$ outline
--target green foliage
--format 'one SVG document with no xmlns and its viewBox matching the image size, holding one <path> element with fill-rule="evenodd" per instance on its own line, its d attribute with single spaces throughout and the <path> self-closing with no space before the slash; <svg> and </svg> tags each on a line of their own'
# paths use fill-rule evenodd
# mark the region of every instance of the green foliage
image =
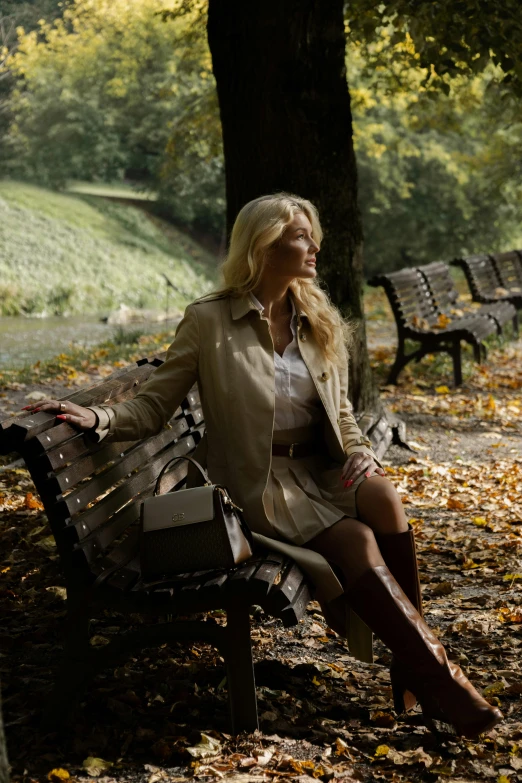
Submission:
<svg viewBox="0 0 522 783">
<path fill-rule="evenodd" d="M 521 198 L 522 120 L 519 107 L 507 89 L 517 90 L 519 14 L 513 0 L 502 3 L 399 1 L 379 5 L 370 0 L 357 0 L 347 5 L 347 67 L 352 101 L 367 274 L 454 255 L 509 247 L 521 244 L 519 222 Z M 19 38 L 18 49 L 8 63 L 17 80 L 10 107 L 13 118 L 8 136 L 11 175 L 63 188 L 71 178 L 100 182 L 134 180 L 145 193 L 155 192 L 161 205 L 180 222 L 221 237 L 225 207 L 224 171 L 218 103 L 205 34 L 206 0 L 71 0 L 57 20 L 55 12 L 35 29 L 34 18 Z M 126 241 L 140 250 L 152 240 L 128 223 Z M 56 308 L 66 308 L 71 295 L 66 287 L 56 293 Z M 12 282 L 3 280 L 4 298 L 10 301 Z M 131 219 L 131 212 L 117 215 L 118 226 Z"/>
<path fill-rule="evenodd" d="M 520 216 L 522 196 L 519 173 L 522 142 L 522 124 L 510 115 L 508 124 L 502 101 L 498 70 L 491 66 L 481 75 L 446 77 L 448 94 L 436 90 L 434 83 L 439 79 L 413 64 L 415 52 L 412 42 L 391 46 L 393 29 L 388 27 L 380 30 L 379 39 L 370 44 L 350 41 L 347 51 L 347 64 L 354 119 L 354 135 L 359 175 L 359 192 L 365 235 L 365 265 L 367 274 L 474 252 L 505 249 L 521 244 Z"/>
<path fill-rule="evenodd" d="M 165 5 L 174 13 L 179 3 L 157 0 L 74 0 L 54 23 L 41 22 L 39 31 L 21 32 L 17 51 L 10 57 L 8 65 L 18 82 L 11 98 L 12 123 L 9 138 L 10 175 L 63 189 L 69 179 L 113 181 L 126 177 L 156 191 L 178 219 L 190 224 L 207 224 L 219 235 L 224 213 L 223 167 L 217 102 L 209 52 L 190 13 L 164 19 Z"/>
<path fill-rule="evenodd" d="M 371 42 L 380 38 L 381 30 L 391 24 L 393 28 L 393 35 L 389 42 L 390 51 L 398 44 L 414 44 L 407 48 L 413 65 L 426 69 L 426 81 L 435 73 L 438 77 L 478 74 L 491 63 L 502 68 L 502 85 L 518 96 L 522 95 L 522 56 L 520 46 L 522 34 L 522 15 L 519 0 L 410 0 L 390 0 L 384 3 L 373 0 L 353 0 L 345 5 L 345 17 L 354 38 L 360 41 Z M 448 93 L 448 83 L 443 81 L 438 87 Z M 405 52 L 394 54 L 404 60 Z"/>
<path fill-rule="evenodd" d="M 171 307 L 181 309 L 191 300 L 207 291 L 212 285 L 212 258 L 195 243 L 168 225 L 168 235 L 162 231 L 162 221 L 152 220 L 139 209 L 90 197 L 68 196 L 14 182 L 0 181 L 0 314 L 9 315 L 46 313 L 50 314 L 99 313 L 117 308 L 123 303 L 130 307 L 163 309 L 165 302 L 165 283 L 163 273 L 185 294 L 171 293 Z"/>
</svg>

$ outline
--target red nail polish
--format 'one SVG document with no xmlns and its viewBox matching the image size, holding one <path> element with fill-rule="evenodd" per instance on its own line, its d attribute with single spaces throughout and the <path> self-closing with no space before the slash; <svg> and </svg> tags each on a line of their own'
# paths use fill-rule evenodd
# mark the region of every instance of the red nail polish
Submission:
<svg viewBox="0 0 522 783">
<path fill-rule="evenodd" d="M 62 420 L 66 420 L 66 417 L 67 416 L 59 414 L 61 415 L 57 415 L 56 418 Z"/>
<path fill-rule="evenodd" d="M 365 475 L 366 477 L 370 477 L 371 473 L 370 475 L 370 472 L 366 472 Z"/>
<path fill-rule="evenodd" d="M 353 480 L 350 480 L 345 483 L 345 487 L 349 487 L 353 484 Z"/>
<path fill-rule="evenodd" d="M 30 408 L 30 405 L 24 407 L 22 407 L 21 410 L 26 410 Z"/>
<path fill-rule="evenodd" d="M 31 411 L 34 413 L 38 412 L 42 409 L 38 408 L 36 408 Z"/>
</svg>

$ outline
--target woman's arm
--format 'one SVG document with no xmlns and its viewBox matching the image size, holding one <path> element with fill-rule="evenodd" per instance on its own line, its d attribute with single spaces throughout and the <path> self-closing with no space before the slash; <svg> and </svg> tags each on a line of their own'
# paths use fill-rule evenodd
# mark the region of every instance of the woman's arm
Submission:
<svg viewBox="0 0 522 783">
<path fill-rule="evenodd" d="M 96 441 L 110 435 L 111 440 L 121 441 L 140 439 L 156 434 L 164 427 L 196 381 L 199 357 L 199 331 L 196 307 L 189 305 L 182 320 L 178 326 L 175 338 L 168 350 L 165 362 L 155 370 L 134 399 L 111 406 L 97 406 L 86 408 L 70 403 L 66 403 L 66 409 L 62 414 L 59 401 L 53 400 L 46 400 L 27 407 L 27 409 L 60 412 L 60 418 L 83 430 L 96 428 Z"/>
<path fill-rule="evenodd" d="M 368 475 L 384 475 L 384 470 L 371 448 L 371 441 L 363 435 L 352 412 L 352 406 L 348 399 L 348 365 L 347 360 L 339 366 L 340 388 L 340 404 L 339 425 L 342 439 L 343 449 L 347 457 L 342 473 L 342 480 L 345 481 L 345 486 L 350 486 L 356 478 L 364 472 Z"/>
<path fill-rule="evenodd" d="M 186 310 L 184 317 L 178 326 L 174 340 L 168 350 L 165 362 L 153 372 L 143 387 L 133 399 L 113 406 L 100 406 L 107 414 L 109 418 L 108 427 L 111 440 L 121 441 L 145 438 L 158 433 L 168 422 L 197 379 L 199 352 L 199 330 L 196 307 L 190 305 Z"/>
</svg>

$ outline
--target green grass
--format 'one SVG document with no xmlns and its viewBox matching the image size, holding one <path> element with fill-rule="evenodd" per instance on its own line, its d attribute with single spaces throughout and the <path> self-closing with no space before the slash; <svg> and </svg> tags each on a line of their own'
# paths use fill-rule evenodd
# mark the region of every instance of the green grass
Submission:
<svg viewBox="0 0 522 783">
<path fill-rule="evenodd" d="M 182 293 L 171 292 L 171 305 L 181 309 L 191 300 L 212 288 L 216 274 L 216 260 L 196 242 L 157 218 L 152 218 L 139 208 L 109 201 L 98 196 L 55 192 L 23 183 L 0 180 L 0 315 L 105 313 L 124 303 L 129 307 L 161 309 L 165 306 L 165 284 L 163 272 Z"/>
</svg>

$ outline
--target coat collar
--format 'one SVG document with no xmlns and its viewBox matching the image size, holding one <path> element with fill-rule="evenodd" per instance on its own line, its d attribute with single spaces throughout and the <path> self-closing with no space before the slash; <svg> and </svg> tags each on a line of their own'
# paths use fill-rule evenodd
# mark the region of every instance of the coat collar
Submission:
<svg viewBox="0 0 522 783">
<path fill-rule="evenodd" d="M 258 308 L 248 293 L 237 297 L 230 297 L 230 301 L 231 315 L 233 320 L 237 320 L 242 318 L 252 310 L 259 312 Z M 306 314 L 302 310 L 297 314 L 301 317 L 306 317 Z"/>
</svg>

